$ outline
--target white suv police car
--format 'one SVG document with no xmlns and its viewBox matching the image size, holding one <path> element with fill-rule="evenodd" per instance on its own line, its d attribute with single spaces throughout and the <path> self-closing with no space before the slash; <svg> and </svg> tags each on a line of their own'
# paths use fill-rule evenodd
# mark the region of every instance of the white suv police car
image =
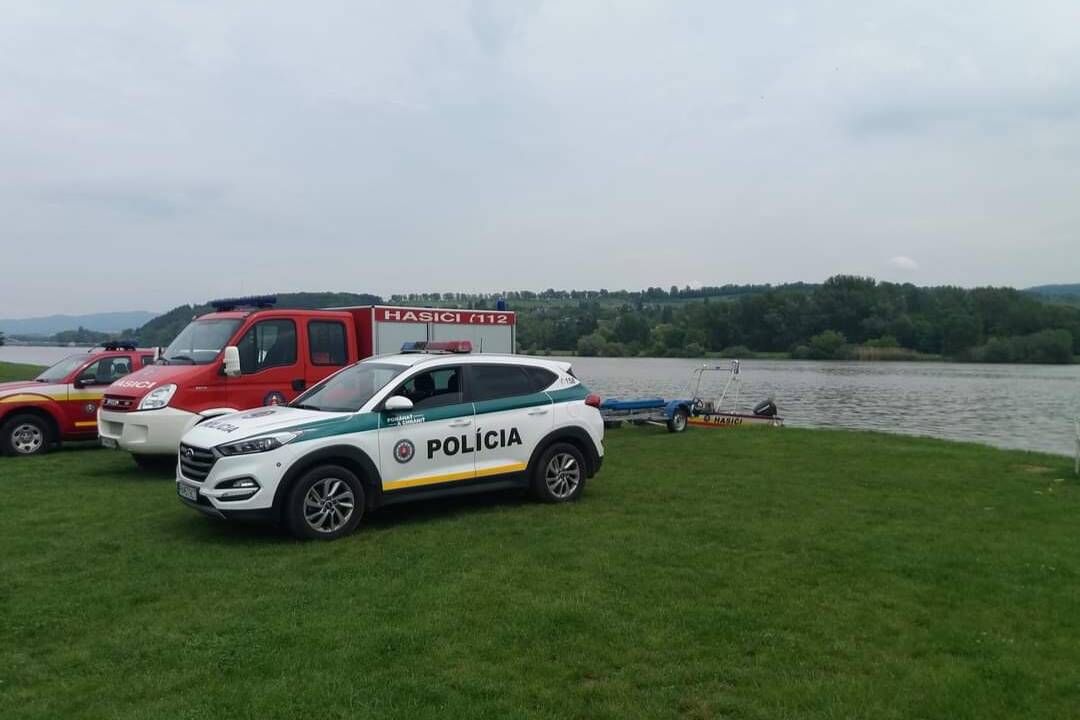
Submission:
<svg viewBox="0 0 1080 720">
<path fill-rule="evenodd" d="M 288 406 L 268 407 L 219 417 L 195 427 L 182 436 L 176 482 L 179 498 L 192 508 L 226 519 L 254 518 L 281 522 L 296 536 L 306 539 L 335 539 L 356 529 L 365 511 L 391 502 L 509 487 L 529 488 L 539 500 L 554 503 L 575 500 L 602 464 L 604 426 L 598 410 L 599 396 L 589 394 L 565 363 L 513 356 L 422 353 L 379 356 L 350 366 L 314 386 Z"/>
</svg>

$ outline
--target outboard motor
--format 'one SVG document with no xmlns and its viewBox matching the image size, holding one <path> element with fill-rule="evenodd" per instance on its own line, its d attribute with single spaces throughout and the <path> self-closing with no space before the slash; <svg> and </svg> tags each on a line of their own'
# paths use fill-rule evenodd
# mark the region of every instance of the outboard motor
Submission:
<svg viewBox="0 0 1080 720">
<path fill-rule="evenodd" d="M 755 405 L 752 409 L 753 415 L 772 417 L 776 415 L 777 411 L 777 407 L 772 399 L 766 399 Z"/>
</svg>

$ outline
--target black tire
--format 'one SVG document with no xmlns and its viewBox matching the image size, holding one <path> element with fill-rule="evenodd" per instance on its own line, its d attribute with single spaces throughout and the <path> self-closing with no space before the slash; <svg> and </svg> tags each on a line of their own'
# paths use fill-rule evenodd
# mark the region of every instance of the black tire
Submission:
<svg viewBox="0 0 1080 720">
<path fill-rule="evenodd" d="M 669 432 L 676 433 L 680 433 L 686 430 L 688 417 L 688 411 L 684 408 L 679 408 L 667 422 L 667 428 Z"/>
<path fill-rule="evenodd" d="M 140 469 L 157 472 L 161 472 L 175 468 L 177 462 L 176 457 L 165 455 L 154 455 L 132 454 L 132 458 L 135 463 Z"/>
<path fill-rule="evenodd" d="M 42 454 L 48 451 L 54 441 L 52 429 L 48 421 L 35 414 L 17 414 L 4 422 L 0 428 L 0 454 L 11 456 L 29 456 Z"/>
<path fill-rule="evenodd" d="M 365 507 L 365 496 L 363 487 L 356 475 L 344 467 L 333 465 L 320 465 L 306 472 L 290 489 L 286 496 L 283 518 L 290 533 L 300 540 L 335 540 L 354 531 L 361 521 Z M 351 502 L 351 508 L 344 507 L 346 502 Z"/>
<path fill-rule="evenodd" d="M 559 503 L 575 501 L 581 494 L 586 481 L 587 467 L 582 453 L 574 445 L 567 443 L 554 443 L 542 452 L 532 470 L 531 490 L 534 498 L 547 503 Z"/>
</svg>

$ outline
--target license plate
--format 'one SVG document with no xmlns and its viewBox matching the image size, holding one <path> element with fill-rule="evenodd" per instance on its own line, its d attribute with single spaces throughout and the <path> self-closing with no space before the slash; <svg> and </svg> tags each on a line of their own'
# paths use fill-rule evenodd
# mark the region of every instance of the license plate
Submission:
<svg viewBox="0 0 1080 720">
<path fill-rule="evenodd" d="M 115 439 L 106 437 L 101 437 L 100 439 L 102 446 L 112 449 L 116 449 L 118 447 L 118 443 Z"/>
<path fill-rule="evenodd" d="M 193 502 L 197 502 L 199 493 L 198 489 L 183 483 L 177 483 L 177 491 L 178 495 Z"/>
</svg>

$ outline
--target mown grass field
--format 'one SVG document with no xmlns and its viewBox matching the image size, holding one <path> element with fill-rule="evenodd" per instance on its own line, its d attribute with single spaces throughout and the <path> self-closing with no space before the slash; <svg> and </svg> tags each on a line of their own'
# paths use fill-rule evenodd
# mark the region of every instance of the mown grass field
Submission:
<svg viewBox="0 0 1080 720">
<path fill-rule="evenodd" d="M 181 507 L 169 476 L 143 473 L 123 454 L 84 446 L 30 459 L 0 459 L 0 716 L 7 718 L 812 718 L 1074 718 L 1080 697 L 1080 493 L 1066 458 L 875 434 L 798 430 L 691 430 L 677 437 L 652 427 L 608 431 L 606 465 L 577 504 L 550 508 L 506 494 L 396 507 L 375 513 L 355 536 L 333 543 L 298 543 L 268 528 L 225 525 Z"/>
</svg>

